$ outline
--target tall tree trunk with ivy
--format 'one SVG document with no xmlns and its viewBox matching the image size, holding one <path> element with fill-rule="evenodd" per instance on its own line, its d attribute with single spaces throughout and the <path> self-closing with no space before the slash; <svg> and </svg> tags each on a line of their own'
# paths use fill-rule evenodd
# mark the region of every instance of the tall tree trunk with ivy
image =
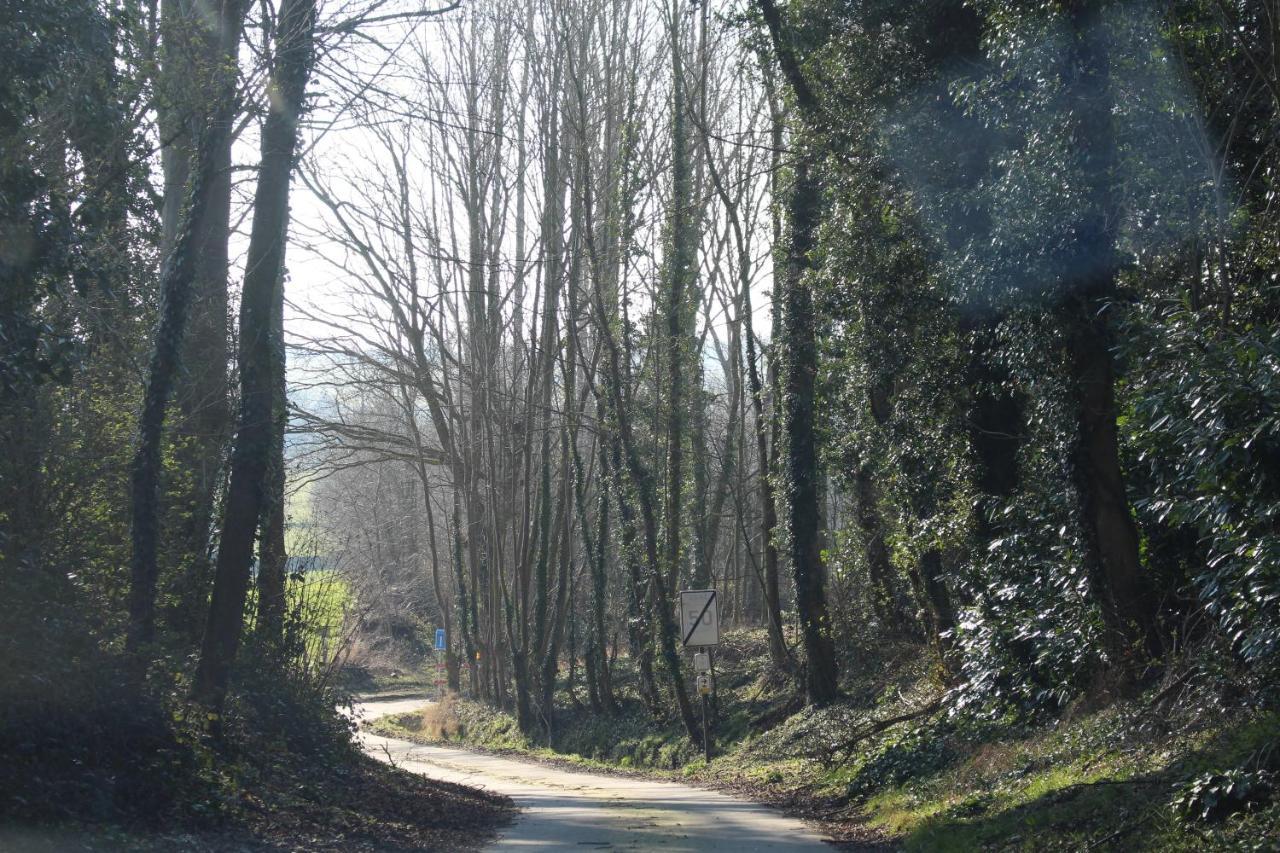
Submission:
<svg viewBox="0 0 1280 853">
<path fill-rule="evenodd" d="M 173 390 L 179 415 L 174 427 L 174 481 L 162 487 L 168 504 L 163 514 L 163 526 L 169 541 L 160 558 L 164 571 L 173 574 L 167 585 L 172 600 L 163 617 L 193 645 L 197 643 L 211 578 L 211 532 L 218 495 L 225 476 L 225 456 L 233 425 L 229 377 L 228 280 L 231 198 L 231 136 L 219 138 L 214 170 L 207 187 L 209 210 L 197 240 L 189 325 L 181 350 L 183 368 Z M 212 90 L 225 74 L 229 27 L 239 26 L 226 16 L 233 11 L 228 3 L 213 4 L 219 25 L 208 27 L 209 4 L 185 0 L 161 0 L 161 61 L 156 84 L 157 123 L 160 136 L 164 196 L 161 214 L 161 254 L 166 257 L 174 248 L 190 175 L 192 153 L 208 118 L 198 106 L 213 99 Z"/>
<path fill-rule="evenodd" d="M 173 248 L 165 260 L 160 283 L 160 314 L 149 366 L 131 478 L 132 513 L 131 526 L 132 547 L 128 642 L 135 651 L 154 640 L 159 546 L 159 488 L 162 465 L 162 436 L 168 403 L 174 387 L 196 279 L 202 260 L 202 250 L 218 215 L 216 195 L 223 171 L 236 109 L 236 60 L 246 4 L 239 0 L 227 0 L 221 5 L 218 69 L 208 112 L 197 139 L 182 212 L 173 241 Z"/>
<path fill-rule="evenodd" d="M 1057 310 L 1065 330 L 1066 368 L 1076 394 L 1077 418 L 1075 444 L 1069 462 L 1078 497 L 1091 588 L 1103 618 L 1106 648 L 1114 671 L 1124 681 L 1138 675 L 1140 659 L 1152 650 L 1156 598 L 1140 560 L 1138 535 L 1120 462 L 1115 389 L 1117 379 L 1110 318 L 1120 264 L 1117 243 L 1121 209 L 1116 187 L 1119 153 L 1114 117 L 1114 93 L 1111 79 L 1110 28 L 1105 14 L 1109 4 L 1095 0 L 1077 0 L 1066 7 L 1072 34 L 1066 83 L 1076 146 L 1076 161 L 1087 187 L 1085 206 L 1074 229 L 1074 241 L 1065 263 L 1069 271 Z"/>
<path fill-rule="evenodd" d="M 313 61 L 316 0 L 285 0 L 280 10 L 268 113 L 262 130 L 261 159 L 240 312 L 241 374 L 241 403 L 231 465 L 231 478 L 219 545 L 212 598 L 198 667 L 192 686 L 192 698 L 217 712 L 222 709 L 242 631 L 243 611 L 249 583 L 254 541 L 263 508 L 272 447 L 274 404 L 277 396 L 273 325 L 273 309 L 283 273 L 285 243 L 289 224 L 289 192 L 298 142 L 297 123 L 304 106 L 305 91 Z"/>
<path fill-rule="evenodd" d="M 786 532 L 802 638 L 806 654 L 804 681 L 806 700 L 809 704 L 826 704 L 839 694 L 838 672 L 825 593 L 820 534 L 818 451 L 814 421 L 817 351 L 813 295 L 805 276 L 812 267 L 811 257 L 821 213 L 821 188 L 803 132 L 793 144 L 792 184 L 783 205 L 788 217 L 783 274 L 776 285 L 782 333 L 778 346 L 782 378 L 783 502 L 786 512 Z M 811 125 L 819 116 L 819 103 L 805 79 L 780 12 L 773 0 L 758 0 L 778 61 L 791 87 L 805 124 Z"/>
<path fill-rule="evenodd" d="M 285 439 L 287 424 L 287 366 L 283 324 L 284 282 L 282 274 L 277 281 L 271 307 L 271 350 L 270 379 L 272 390 L 270 452 L 260 520 L 257 589 L 257 631 L 269 648 L 279 650 L 284 640 L 284 623 L 286 612 L 287 555 L 285 535 L 286 514 L 285 495 L 286 478 Z"/>
</svg>

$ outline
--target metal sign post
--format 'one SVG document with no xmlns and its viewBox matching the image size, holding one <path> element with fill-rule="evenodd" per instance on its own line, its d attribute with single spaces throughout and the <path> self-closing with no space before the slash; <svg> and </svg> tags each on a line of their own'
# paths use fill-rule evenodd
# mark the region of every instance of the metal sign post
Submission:
<svg viewBox="0 0 1280 853">
<path fill-rule="evenodd" d="M 697 691 L 701 698 L 703 731 L 704 759 L 709 765 L 711 758 L 711 741 L 708 722 L 708 711 L 709 697 L 713 688 L 713 672 L 710 649 L 720 643 L 720 634 L 718 612 L 718 599 L 716 590 L 686 590 L 680 592 L 680 616 L 682 643 L 684 647 L 702 647 L 706 650 L 695 653 L 693 661 L 696 678 Z"/>
<path fill-rule="evenodd" d="M 709 765 L 711 758 L 711 746 L 708 725 L 708 698 L 711 691 L 711 681 L 709 673 L 699 673 L 696 677 L 697 689 L 701 698 L 703 731 L 704 761 Z"/>
</svg>

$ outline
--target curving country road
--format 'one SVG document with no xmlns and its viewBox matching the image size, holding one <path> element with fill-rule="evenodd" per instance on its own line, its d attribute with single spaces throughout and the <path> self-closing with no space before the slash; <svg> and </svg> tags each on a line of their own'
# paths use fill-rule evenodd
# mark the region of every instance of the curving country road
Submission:
<svg viewBox="0 0 1280 853">
<path fill-rule="evenodd" d="M 715 792 L 676 783 L 587 773 L 449 747 L 421 745 L 362 732 L 359 736 L 366 751 L 373 756 L 424 776 L 491 790 L 510 796 L 521 809 L 520 818 L 504 830 L 492 849 L 530 851 L 650 850 L 663 851 L 829 851 L 822 838 L 799 820 L 789 818 L 769 808 Z M 387 714 L 407 712 L 428 704 L 420 699 L 379 700 L 366 698 L 356 705 L 357 719 L 370 720 Z"/>
</svg>

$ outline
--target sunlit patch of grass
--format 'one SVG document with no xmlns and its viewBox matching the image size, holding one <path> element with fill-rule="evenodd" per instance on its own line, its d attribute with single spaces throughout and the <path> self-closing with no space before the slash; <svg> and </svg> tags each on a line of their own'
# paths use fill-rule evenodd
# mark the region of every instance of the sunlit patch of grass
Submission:
<svg viewBox="0 0 1280 853">
<path fill-rule="evenodd" d="M 741 774 L 745 779 L 759 784 L 774 785 L 784 784 L 789 780 L 797 780 L 805 778 L 811 774 L 807 763 L 799 759 L 789 761 L 774 761 L 747 765 L 741 768 Z"/>
<path fill-rule="evenodd" d="M 320 571 L 307 573 L 289 580 L 286 587 L 289 609 L 298 614 L 302 622 L 309 659 L 322 663 L 335 651 L 342 640 L 342 632 L 353 598 L 347 583 L 333 571 Z"/>
<path fill-rule="evenodd" d="M 347 583 L 336 571 L 320 570 L 291 575 L 286 581 L 286 610 L 296 622 L 292 627 L 297 630 L 305 650 L 305 658 L 318 666 L 324 666 L 343 643 L 343 629 L 354 598 Z M 246 609 L 253 614 L 257 612 L 257 584 L 249 588 Z"/>
<path fill-rule="evenodd" d="M 870 824 L 903 841 L 907 850 L 971 850 L 997 844 L 1016 850 L 1027 844 L 1034 849 L 1072 849 L 1101 832 L 1123 812 L 1117 806 L 1124 793 L 1116 788 L 1090 787 L 1094 774 L 1082 774 L 1077 767 L 1065 767 L 1033 774 L 1022 783 L 993 791 L 954 790 L 919 798 L 901 787 L 878 795 L 867 801 L 866 808 Z"/>
<path fill-rule="evenodd" d="M 906 835 L 914 831 L 927 820 L 945 809 L 949 805 L 947 800 L 919 801 L 903 788 L 895 788 L 875 795 L 867 801 L 864 807 L 868 820 L 868 824 L 895 837 Z"/>
<path fill-rule="evenodd" d="M 900 841 L 908 851 L 995 850 L 1140 850 L 1273 849 L 1250 843 L 1252 828 L 1270 832 L 1273 846 L 1280 806 L 1272 806 L 1253 814 L 1235 816 L 1221 826 L 1189 826 L 1178 821 L 1167 804 L 1176 782 L 1204 769 L 1237 766 L 1277 740 L 1277 715 L 1265 713 L 1247 721 L 1213 721 L 1179 735 L 1145 736 L 1133 727 L 1133 707 L 1121 705 L 1029 733 L 1026 737 L 971 746 L 963 762 L 873 791 L 861 804 L 867 824 Z M 857 773 L 857 767 L 827 774 L 838 779 Z"/>
</svg>

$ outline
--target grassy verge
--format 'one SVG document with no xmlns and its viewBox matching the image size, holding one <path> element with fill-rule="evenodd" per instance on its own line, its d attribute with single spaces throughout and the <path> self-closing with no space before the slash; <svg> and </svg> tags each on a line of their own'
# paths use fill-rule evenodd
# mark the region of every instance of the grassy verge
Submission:
<svg viewBox="0 0 1280 853">
<path fill-rule="evenodd" d="M 824 823 L 838 838 L 897 849 L 928 851 L 1011 850 L 1280 850 L 1280 814 L 1268 774 L 1280 753 L 1280 713 L 1216 708 L 1210 701 L 1187 701 L 1179 710 L 1155 712 L 1148 697 L 1092 708 L 1077 707 L 1056 718 L 980 719 L 950 714 L 934 704 L 941 692 L 917 656 L 906 653 L 882 662 L 881 675 L 848 687 L 850 699 L 821 710 L 799 710 L 749 642 L 736 638 L 743 648 L 720 664 L 716 755 L 708 765 L 675 727 L 655 724 L 636 702 L 624 702 L 621 714 L 609 718 L 594 714 L 565 694 L 550 738 L 537 743 L 520 733 L 512 715 L 456 697 L 425 711 L 383 718 L 374 725 L 380 733 L 423 742 L 449 742 L 609 772 L 641 773 L 734 791 Z M 1211 820 L 1187 820 L 1175 800 L 1199 807 L 1220 803 Z"/>
</svg>

